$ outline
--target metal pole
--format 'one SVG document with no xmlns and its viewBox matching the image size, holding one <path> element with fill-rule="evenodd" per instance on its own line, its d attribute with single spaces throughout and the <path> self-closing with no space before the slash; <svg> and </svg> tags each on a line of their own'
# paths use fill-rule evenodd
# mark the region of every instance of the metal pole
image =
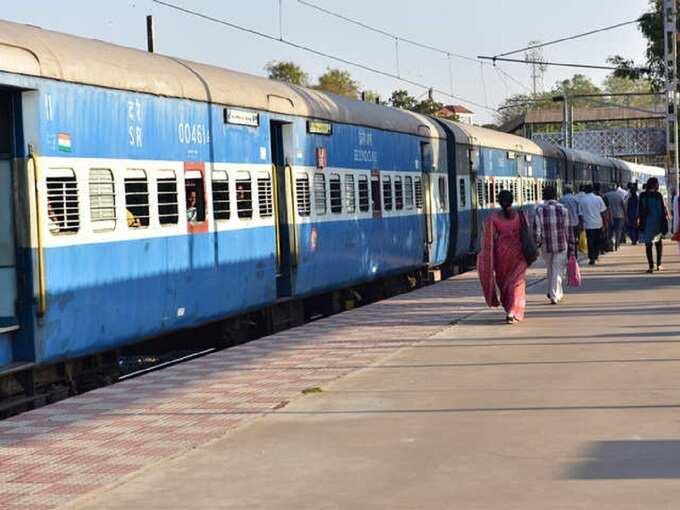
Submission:
<svg viewBox="0 0 680 510">
<path fill-rule="evenodd" d="M 676 0 L 664 0 L 663 12 L 664 20 L 664 39 L 665 61 L 667 133 L 667 172 L 668 186 L 672 193 L 677 191 L 678 181 L 678 129 L 677 116 L 678 98 L 677 53 L 677 5 Z"/>
<path fill-rule="evenodd" d="M 146 19 L 147 35 L 147 49 L 149 53 L 154 53 L 155 49 L 155 32 L 153 19 L 153 15 L 147 15 Z"/>
</svg>

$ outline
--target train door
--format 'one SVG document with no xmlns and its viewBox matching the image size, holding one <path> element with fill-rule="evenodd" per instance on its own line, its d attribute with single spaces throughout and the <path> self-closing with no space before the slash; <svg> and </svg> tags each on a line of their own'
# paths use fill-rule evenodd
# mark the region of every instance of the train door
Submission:
<svg viewBox="0 0 680 510">
<path fill-rule="evenodd" d="M 290 163 L 293 138 L 293 124 L 285 122 L 272 120 L 270 124 L 272 167 L 275 201 L 276 260 L 277 272 L 276 281 L 278 298 L 283 298 L 292 296 L 298 249 L 297 242 L 297 226 L 295 220 L 295 213 L 293 195 L 293 171 Z"/>
<path fill-rule="evenodd" d="M 424 224 L 425 232 L 424 261 L 427 263 L 431 262 L 432 248 L 434 240 L 434 225 L 436 209 L 433 205 L 431 174 L 433 167 L 433 163 L 432 148 L 430 142 L 420 142 L 420 163 L 422 175 L 424 198 Z"/>
<path fill-rule="evenodd" d="M 0 338 L 3 333 L 18 328 L 18 322 L 16 312 L 17 290 L 17 277 L 14 214 L 15 210 L 12 173 L 14 120 L 12 100 L 11 95 L 4 93 L 0 93 Z"/>
<path fill-rule="evenodd" d="M 469 154 L 470 175 L 471 191 L 471 233 L 469 251 L 474 253 L 476 250 L 476 240 L 480 238 L 479 220 L 480 209 L 484 206 L 480 203 L 480 199 L 483 199 L 484 193 L 477 190 L 483 189 L 483 184 L 480 179 L 479 175 L 480 161 L 480 153 L 478 148 L 469 147 Z"/>
</svg>

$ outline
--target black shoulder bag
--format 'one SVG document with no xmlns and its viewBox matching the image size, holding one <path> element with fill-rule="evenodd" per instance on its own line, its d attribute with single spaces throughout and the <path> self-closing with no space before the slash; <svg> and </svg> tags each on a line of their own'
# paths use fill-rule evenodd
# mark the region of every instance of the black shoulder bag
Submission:
<svg viewBox="0 0 680 510">
<path fill-rule="evenodd" d="M 531 266 L 538 258 L 538 249 L 534 239 L 532 231 L 529 228 L 524 214 L 521 210 L 516 212 L 520 215 L 520 238 L 523 255 L 528 265 Z"/>
</svg>

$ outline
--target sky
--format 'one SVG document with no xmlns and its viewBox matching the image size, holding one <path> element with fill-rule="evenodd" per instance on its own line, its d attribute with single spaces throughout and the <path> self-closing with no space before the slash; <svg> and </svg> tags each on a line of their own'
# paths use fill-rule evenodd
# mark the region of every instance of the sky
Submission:
<svg viewBox="0 0 680 510">
<path fill-rule="evenodd" d="M 365 90 L 377 91 L 382 98 L 388 98 L 393 90 L 404 88 L 417 97 L 425 96 L 425 89 L 337 62 L 224 26 L 182 14 L 148 0 L 30 0 L 3 1 L 1 18 L 132 47 L 146 49 L 145 16 L 152 13 L 156 27 L 156 52 L 258 75 L 266 74 L 264 67 L 270 61 L 292 60 L 301 66 L 313 80 L 330 67 L 346 68 Z M 413 2 L 398 0 L 306 0 L 320 6 L 400 36 L 473 58 L 479 55 L 493 55 L 524 47 L 531 40 L 547 41 L 634 19 L 647 10 L 649 0 L 420 0 Z M 283 38 L 393 74 L 398 73 L 394 40 L 328 16 L 293 0 L 166 0 L 172 3 L 279 37 L 279 4 L 282 8 Z M 454 94 L 458 99 L 436 94 L 434 98 L 446 104 L 464 104 L 476 113 L 475 122 L 482 123 L 494 120 L 493 110 L 509 95 L 528 91 L 531 85 L 530 68 L 524 64 L 497 64 L 511 79 L 492 66 L 455 57 L 451 59 L 451 73 L 446 56 L 400 43 L 399 70 L 402 77 Z M 612 31 L 545 48 L 544 57 L 550 61 L 606 65 L 607 57 L 617 54 L 644 63 L 645 41 L 635 24 Z M 580 71 L 599 83 L 606 77 L 607 71 L 550 67 L 544 77 L 545 88 Z"/>
</svg>

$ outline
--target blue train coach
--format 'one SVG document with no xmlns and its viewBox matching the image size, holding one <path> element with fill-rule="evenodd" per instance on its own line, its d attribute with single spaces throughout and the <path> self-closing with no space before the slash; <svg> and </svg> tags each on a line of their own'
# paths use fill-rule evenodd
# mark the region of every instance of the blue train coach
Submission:
<svg viewBox="0 0 680 510">
<path fill-rule="evenodd" d="M 112 349 L 140 339 L 206 323 L 264 307 L 442 264 L 447 258 L 450 229 L 449 178 L 444 130 L 434 120 L 409 112 L 351 100 L 217 68 L 7 22 L 0 22 L 0 357 L 0 372 L 15 369 L 21 364 L 48 364 Z"/>
</svg>

